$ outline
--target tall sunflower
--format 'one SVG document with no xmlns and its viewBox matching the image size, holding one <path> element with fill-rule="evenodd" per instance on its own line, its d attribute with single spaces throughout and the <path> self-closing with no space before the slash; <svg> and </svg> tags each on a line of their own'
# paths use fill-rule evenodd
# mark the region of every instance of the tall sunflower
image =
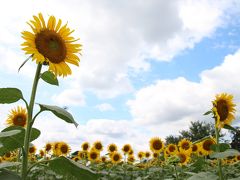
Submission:
<svg viewBox="0 0 240 180">
<path fill-rule="evenodd" d="M 216 99 L 212 102 L 213 104 L 213 108 L 212 108 L 214 115 L 216 119 L 216 127 L 221 128 L 225 125 L 225 124 L 230 125 L 231 123 L 235 118 L 234 114 L 236 110 L 235 107 L 236 106 L 233 102 L 233 96 L 229 94 L 225 93 L 220 94 L 216 95 Z"/>
<path fill-rule="evenodd" d="M 66 143 L 64 142 L 60 142 L 58 146 L 58 150 L 60 155 L 66 156 L 71 150 L 70 146 Z"/>
<path fill-rule="evenodd" d="M 212 151 L 210 147 L 212 146 L 210 145 L 216 144 L 216 143 L 215 139 L 211 138 L 207 138 L 209 139 L 205 139 L 205 140 L 201 142 L 201 151 L 203 154 L 204 155 L 210 155 L 208 154 L 212 153 Z"/>
<path fill-rule="evenodd" d="M 112 143 L 113 144 L 109 144 L 107 148 L 107 149 L 109 153 L 114 153 L 112 152 L 117 151 L 117 147 L 116 144 Z"/>
<path fill-rule="evenodd" d="M 83 144 L 82 142 L 81 148 L 82 146 L 82 150 L 86 152 L 86 150 L 87 152 L 90 147 L 90 144 L 88 142 L 84 142 Z"/>
<path fill-rule="evenodd" d="M 131 150 L 132 149 L 130 144 L 125 144 L 122 148 L 122 152 L 123 150 L 124 154 L 128 154 Z"/>
<path fill-rule="evenodd" d="M 92 162 L 96 162 L 99 158 L 100 155 L 98 150 L 97 152 L 96 149 L 91 149 L 88 153 L 88 159 Z"/>
<path fill-rule="evenodd" d="M 174 144 L 168 144 L 166 148 L 169 153 L 169 154 L 173 155 L 176 154 L 176 153 L 178 150 L 177 146 Z"/>
<path fill-rule="evenodd" d="M 151 139 L 150 139 L 149 143 L 151 151 L 154 152 L 161 152 L 163 150 L 164 146 L 163 142 L 162 141 L 159 137 L 155 137 Z"/>
<path fill-rule="evenodd" d="M 19 106 L 15 109 L 12 109 L 9 115 L 8 114 L 8 119 L 6 120 L 6 124 L 10 126 L 20 126 L 25 127 L 27 122 L 27 111 L 26 109 Z"/>
<path fill-rule="evenodd" d="M 95 143 L 94 141 L 93 148 L 98 151 L 99 151 L 99 152 L 103 150 L 103 146 L 101 141 L 96 141 Z"/>
<path fill-rule="evenodd" d="M 21 44 L 22 48 L 26 54 L 29 54 L 33 57 L 31 58 L 37 62 L 35 63 L 44 63 L 49 65 L 49 70 L 57 76 L 66 76 L 71 74 L 71 70 L 67 63 L 69 63 L 78 66 L 80 60 L 76 53 L 80 53 L 81 49 L 81 44 L 73 43 L 79 39 L 72 38 L 71 34 L 75 31 L 69 29 L 66 24 L 62 26 L 62 20 L 59 18 L 58 22 L 54 16 L 50 16 L 47 23 L 45 21 L 42 14 L 40 12 L 37 16 L 33 16 L 33 20 L 31 20 L 28 23 L 32 30 L 32 32 L 26 31 L 22 31 L 22 36 L 25 42 Z"/>
<path fill-rule="evenodd" d="M 184 152 L 180 152 L 176 154 L 178 155 L 176 156 L 178 156 L 180 160 L 179 164 L 181 165 L 185 165 L 190 161 L 190 157 L 189 154 L 188 154 Z"/>
<path fill-rule="evenodd" d="M 192 147 L 192 142 L 184 138 L 185 139 L 182 139 L 178 144 L 179 147 L 179 151 L 183 152 L 181 151 L 183 151 L 189 154 L 191 154 L 192 150 L 191 145 Z"/>
</svg>

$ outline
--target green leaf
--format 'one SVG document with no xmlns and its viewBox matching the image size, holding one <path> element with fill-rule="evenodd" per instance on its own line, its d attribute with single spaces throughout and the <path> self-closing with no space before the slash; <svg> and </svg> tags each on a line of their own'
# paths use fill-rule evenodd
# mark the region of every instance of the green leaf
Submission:
<svg viewBox="0 0 240 180">
<path fill-rule="evenodd" d="M 14 172 L 10 171 L 6 169 L 1 169 L 0 172 L 0 179 L 5 180 L 21 180 L 20 176 Z"/>
<path fill-rule="evenodd" d="M 239 131 L 230 125 L 225 124 L 223 128 L 226 129 L 231 130 L 235 132 Z"/>
<path fill-rule="evenodd" d="M 212 113 L 211 109 L 210 111 L 205 112 L 203 115 L 208 115 Z"/>
<path fill-rule="evenodd" d="M 16 102 L 21 99 L 23 99 L 23 97 L 22 93 L 19 89 L 15 88 L 0 88 L 0 103 L 3 104 L 8 104 Z"/>
<path fill-rule="evenodd" d="M 218 180 L 218 176 L 212 173 L 208 172 L 201 172 L 197 174 L 196 174 L 189 178 L 187 179 L 190 180 L 204 180 L 209 179 L 214 180 Z"/>
<path fill-rule="evenodd" d="M 215 144 L 212 144 L 210 147 L 210 149 L 214 151 L 214 152 L 218 152 L 218 148 L 219 146 L 219 151 L 222 152 L 223 152 L 228 149 L 230 149 L 230 145 L 226 143 L 219 143 L 219 145 Z"/>
<path fill-rule="evenodd" d="M 210 157 L 211 158 L 221 158 L 221 159 L 229 157 L 234 156 L 240 155 L 240 152 L 234 149 L 227 149 L 226 151 L 222 152 L 216 152 L 211 154 Z"/>
<path fill-rule="evenodd" d="M 28 60 L 34 56 L 32 55 L 30 55 L 21 65 L 18 70 L 18 72 L 19 72 L 21 68 L 25 65 Z"/>
<path fill-rule="evenodd" d="M 50 111 L 58 117 L 69 123 L 73 123 L 77 128 L 78 124 L 79 123 L 76 123 L 73 117 L 69 112 L 64 109 L 57 106 L 53 106 L 49 105 L 39 104 L 39 105 L 41 109 L 41 111 Z"/>
<path fill-rule="evenodd" d="M 0 146 L 0 156 L 5 154 L 7 152 L 14 150 L 18 148 L 23 147 L 24 144 L 25 130 L 23 127 L 17 126 L 12 126 L 5 128 L 0 134 L 0 144 L 3 146 Z M 36 139 L 40 136 L 40 132 L 38 129 L 34 128 L 32 128 L 32 131 L 30 141 L 32 141 Z"/>
<path fill-rule="evenodd" d="M 78 179 L 85 179 L 94 180 L 99 178 L 100 176 L 95 172 L 85 166 L 84 166 L 69 159 L 65 157 L 62 156 L 49 161 L 49 165 L 50 169 L 59 174 L 64 175 L 69 175 L 73 176 Z"/>
<path fill-rule="evenodd" d="M 19 162 L 4 162 L 0 163 L 0 169 L 6 168 L 9 167 L 21 165 L 21 163 Z"/>
<path fill-rule="evenodd" d="M 49 71 L 45 71 L 42 75 L 41 73 L 41 78 L 46 82 L 53 85 L 57 85 L 58 86 L 59 85 L 57 77 L 51 72 Z"/>
</svg>

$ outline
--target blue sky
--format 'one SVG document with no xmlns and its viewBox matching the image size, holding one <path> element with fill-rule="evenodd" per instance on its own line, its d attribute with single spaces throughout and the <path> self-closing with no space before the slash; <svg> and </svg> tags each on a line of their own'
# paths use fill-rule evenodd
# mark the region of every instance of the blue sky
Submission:
<svg viewBox="0 0 240 180">
<path fill-rule="evenodd" d="M 80 124 L 76 130 L 73 125 L 64 123 L 50 114 L 44 113 L 34 125 L 42 131 L 42 136 L 35 142 L 40 146 L 48 141 L 64 140 L 70 142 L 74 148 L 78 148 L 82 141 L 90 141 L 101 140 L 106 144 L 114 142 L 120 145 L 128 142 L 134 144 L 136 149 L 147 148 L 148 139 L 153 136 L 165 137 L 170 134 L 175 134 L 179 131 L 187 128 L 190 122 L 196 120 L 210 121 L 212 120 L 201 115 L 211 107 L 211 101 L 216 93 L 224 92 L 233 93 L 236 99 L 240 99 L 240 94 L 236 86 L 240 72 L 238 68 L 240 64 L 240 20 L 240 3 L 236 0 L 209 1 L 205 0 L 195 1 L 186 0 L 178 1 L 159 1 L 155 0 L 143 1 L 125 1 L 113 2 L 109 0 L 94 1 L 48 1 L 34 2 L 26 0 L 16 3 L 16 7 L 12 7 L 11 1 L 5 3 L 0 7 L 1 14 L 0 19 L 2 24 L 0 42 L 0 81 L 1 87 L 20 87 L 28 100 L 34 72 L 36 67 L 35 62 L 29 62 L 17 73 L 18 66 L 27 58 L 19 46 L 22 41 L 20 31 L 29 30 L 25 22 L 41 11 L 46 19 L 52 14 L 68 23 L 70 28 L 75 29 L 74 36 L 80 39 L 83 49 L 79 68 L 72 67 L 73 73 L 71 77 L 59 78 L 60 87 L 53 86 L 40 82 L 36 102 L 66 106 Z M 0 118 L 2 119 L 0 127 L 4 127 L 4 122 L 10 108 L 24 104 L 20 102 L 9 106 L 0 105 Z M 7 11 L 10 7 L 14 9 L 11 12 Z M 240 122 L 235 122 L 236 126 Z"/>
</svg>

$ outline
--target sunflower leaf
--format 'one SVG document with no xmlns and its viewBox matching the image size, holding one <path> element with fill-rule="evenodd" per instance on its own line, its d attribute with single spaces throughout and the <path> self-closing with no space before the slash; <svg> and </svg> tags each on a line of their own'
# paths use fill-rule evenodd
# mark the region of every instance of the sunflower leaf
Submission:
<svg viewBox="0 0 240 180">
<path fill-rule="evenodd" d="M 214 151 L 214 152 L 218 152 L 218 148 L 219 146 L 219 151 L 222 152 L 227 151 L 225 150 L 230 149 L 230 145 L 226 143 L 219 143 L 219 145 L 215 144 L 212 144 L 210 147 L 210 149 Z"/>
<path fill-rule="evenodd" d="M 95 172 L 85 166 L 84 166 L 73 161 L 63 156 L 62 156 L 49 161 L 49 165 L 50 169 L 54 171 L 59 174 L 68 176 L 72 176 L 76 178 L 77 179 L 89 179 L 94 180 L 99 178 L 99 175 Z"/>
<path fill-rule="evenodd" d="M 23 96 L 21 90 L 20 90 L 16 88 L 0 88 L 0 103 L 3 104 L 8 104 L 16 102 L 21 99 L 23 99 Z"/>
<path fill-rule="evenodd" d="M 205 179 L 217 180 L 218 178 L 218 176 L 210 172 L 202 172 L 198 173 L 194 175 L 187 179 L 190 180 L 207 180 Z"/>
<path fill-rule="evenodd" d="M 3 162 L 1 163 L 0 164 L 0 169 L 14 166 L 17 166 L 21 164 L 20 162 Z"/>
<path fill-rule="evenodd" d="M 206 112 L 202 115 L 208 115 L 213 112 L 211 110 Z"/>
<path fill-rule="evenodd" d="M 52 85 L 54 85 L 58 86 L 59 84 L 57 77 L 51 72 L 49 71 L 45 71 L 42 75 L 41 73 L 41 78 L 46 82 Z"/>
<path fill-rule="evenodd" d="M 2 146 L 0 146 L 0 155 L 4 155 L 4 153 L 14 150 L 18 148 L 23 147 L 24 144 L 25 130 L 23 127 L 17 126 L 11 126 L 2 130 L 2 132 L 0 132 L 0 142 Z M 32 141 L 36 139 L 40 136 L 40 132 L 38 129 L 34 128 L 32 128 L 32 132 L 30 141 Z"/>
<path fill-rule="evenodd" d="M 19 72 L 21 68 L 25 65 L 28 60 L 34 56 L 32 55 L 28 57 L 21 65 L 18 70 L 18 72 Z"/>
<path fill-rule="evenodd" d="M 240 152 L 234 149 L 227 149 L 226 151 L 222 152 L 216 152 L 211 154 L 210 157 L 211 158 L 222 158 L 220 159 L 226 158 L 231 156 L 235 156 L 240 155 Z"/>
<path fill-rule="evenodd" d="M 21 177 L 15 172 L 5 169 L 1 169 L 0 174 L 0 179 L 15 180 L 21 180 Z"/>
<path fill-rule="evenodd" d="M 230 125 L 225 124 L 223 128 L 226 129 L 231 130 L 235 132 L 239 131 Z"/>
<path fill-rule="evenodd" d="M 78 124 L 79 123 L 76 123 L 73 117 L 69 112 L 64 109 L 57 106 L 53 106 L 49 105 L 39 104 L 39 105 L 41 109 L 41 111 L 50 111 L 55 115 L 61 119 L 69 123 L 73 123 L 77 128 Z"/>
</svg>

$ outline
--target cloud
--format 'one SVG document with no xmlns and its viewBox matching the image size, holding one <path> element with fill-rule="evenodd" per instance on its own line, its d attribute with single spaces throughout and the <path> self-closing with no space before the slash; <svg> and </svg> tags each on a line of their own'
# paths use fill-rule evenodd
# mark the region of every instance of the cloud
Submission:
<svg viewBox="0 0 240 180">
<path fill-rule="evenodd" d="M 98 105 L 95 107 L 101 111 L 114 111 L 115 110 L 113 106 L 112 108 L 112 105 L 107 103 L 103 103 Z"/>
<path fill-rule="evenodd" d="M 129 78 L 129 73 L 136 72 L 147 71 L 151 69 L 151 61 L 169 61 L 187 48 L 192 48 L 205 37 L 211 36 L 219 26 L 223 26 L 226 18 L 230 19 L 229 14 L 236 11 L 236 1 L 221 1 L 215 0 L 210 2 L 206 0 L 194 1 L 186 0 L 180 1 L 160 1 L 156 0 L 142 1 L 118 1 L 112 2 L 107 0 L 95 1 L 77 1 L 73 0 L 64 2 L 59 2 L 55 0 L 48 2 L 33 2 L 25 0 L 20 3 L 13 9 L 11 2 L 5 2 L 1 7 L 1 16 L 2 33 L 0 30 L 2 40 L 0 46 L 7 47 L 14 54 L 22 59 L 19 55 L 21 50 L 15 50 L 21 42 L 20 32 L 28 27 L 25 23 L 32 15 L 42 11 L 45 16 L 54 14 L 65 22 L 68 20 L 70 27 L 76 30 L 73 36 L 80 37 L 83 45 L 83 55 L 81 58 L 81 65 L 80 69 L 72 68 L 74 69 L 72 81 L 80 85 L 77 87 L 71 87 L 76 91 L 81 90 L 82 92 L 91 91 L 100 98 L 113 98 L 120 95 L 133 92 L 134 88 Z M 17 67 L 10 56 L 3 60 L 8 63 L 0 68 L 9 68 L 14 72 Z M 15 13 L 13 14 L 6 9 L 12 9 Z M 57 3 L 59 8 L 54 8 Z M 0 55 L 3 56 L 4 50 Z M 0 59 L 1 64 L 4 61 Z"/>
</svg>

